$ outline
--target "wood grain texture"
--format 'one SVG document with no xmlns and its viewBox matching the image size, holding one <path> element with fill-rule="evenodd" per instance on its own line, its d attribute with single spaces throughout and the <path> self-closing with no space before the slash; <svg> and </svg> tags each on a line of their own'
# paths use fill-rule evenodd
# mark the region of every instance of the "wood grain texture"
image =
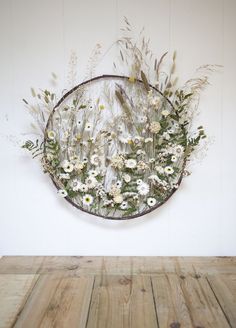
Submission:
<svg viewBox="0 0 236 328">
<path fill-rule="evenodd" d="M 86 324 L 94 278 L 92 277 L 74 277 L 66 276 L 42 275 L 40 278 L 36 286 L 17 321 L 15 327 L 22 327 L 26 328 L 39 327 L 43 328 L 56 327 L 84 328 Z"/>
<path fill-rule="evenodd" d="M 38 278 L 38 275 L 16 275 L 12 274 L 8 275 L 0 275 L 0 328 L 6 328 L 11 327 L 17 319 L 17 317 L 23 308 L 28 297 Z"/>
<path fill-rule="evenodd" d="M 221 328 L 236 327 L 236 276 L 235 271 L 236 263 L 235 258 L 167 257 L 59 257 L 4 257 L 0 259 L 0 328 L 17 327 L 43 327 L 118 328 L 186 328 Z"/>
<path fill-rule="evenodd" d="M 226 318 L 207 281 L 205 277 L 201 277 L 195 278 L 191 276 L 187 276 L 181 280 L 181 286 L 188 308 L 194 327 L 224 328 L 230 327 Z"/>
<path fill-rule="evenodd" d="M 152 280 L 153 290 L 155 301 L 158 320 L 160 327 L 170 327 L 176 325 L 176 327 L 192 327 L 192 322 L 191 317 L 188 310 L 188 306 L 185 299 L 181 286 L 180 281 L 178 276 L 174 274 L 160 274 L 151 278 Z"/>
<path fill-rule="evenodd" d="M 236 273 L 236 257 L 131 257 L 113 256 L 109 257 L 79 256 L 72 256 L 68 257 L 64 256 L 40 257 L 35 257 L 31 256 L 27 257 L 21 256 L 4 257 L 0 259 L 0 273 L 16 273 L 23 274 L 30 273 L 51 274 L 65 272 L 75 275 L 80 275 L 113 274 L 124 275 L 147 274 L 169 273 L 188 274 L 196 275 L 197 274 L 212 274 L 219 273 L 226 274 L 231 273 Z"/>
<path fill-rule="evenodd" d="M 153 298 L 150 278 L 146 276 L 113 276 L 96 277 L 93 294 L 92 296 L 91 309 L 88 320 L 88 328 L 135 328 L 158 328 Z"/>
<path fill-rule="evenodd" d="M 207 278 L 214 293 L 224 312 L 228 320 L 231 324 L 232 327 L 236 327 L 236 275 L 213 275 L 215 276 L 210 276 Z"/>
</svg>

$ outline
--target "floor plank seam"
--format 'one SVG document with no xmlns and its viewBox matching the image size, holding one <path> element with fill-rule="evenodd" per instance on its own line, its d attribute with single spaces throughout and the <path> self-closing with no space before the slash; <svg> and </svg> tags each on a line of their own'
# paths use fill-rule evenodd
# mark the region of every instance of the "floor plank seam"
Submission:
<svg viewBox="0 0 236 328">
<path fill-rule="evenodd" d="M 88 310 L 86 321 L 85 328 L 87 328 L 89 319 L 90 312 L 92 303 L 93 296 L 95 284 L 95 276 L 94 276 L 92 289 L 91 294 L 89 305 Z"/>
<path fill-rule="evenodd" d="M 234 328 L 231 324 L 231 323 L 221 304 L 211 284 L 207 276 L 206 275 L 206 280 L 210 287 L 210 288 L 212 291 L 214 295 L 216 300 L 220 307 L 222 311 L 222 312 L 224 315 L 226 319 L 226 320 L 228 323 L 230 327 L 230 328 Z"/>
<path fill-rule="evenodd" d="M 24 303 L 19 311 L 16 315 L 13 323 L 12 324 L 12 328 L 15 327 L 16 324 L 18 320 L 26 305 L 32 294 L 38 283 L 40 279 L 40 275 L 39 274 L 29 293 L 26 298 Z"/>
<path fill-rule="evenodd" d="M 179 285 L 182 292 L 183 297 L 185 302 L 186 307 L 188 311 L 189 317 L 191 321 L 192 327 L 195 327 L 194 322 L 194 320 L 191 310 L 188 300 L 188 296 L 187 296 L 185 288 L 183 286 L 183 281 L 182 283 L 183 278 L 179 278 L 181 277 L 177 274 L 178 279 L 179 281 Z M 185 280 L 185 276 L 183 276 L 184 278 Z"/>
<path fill-rule="evenodd" d="M 157 311 L 156 301 L 155 299 L 154 290 L 152 278 L 150 275 L 151 286 L 153 299 L 155 311 L 156 316 L 157 326 L 159 328 L 161 328 L 159 322 Z"/>
</svg>

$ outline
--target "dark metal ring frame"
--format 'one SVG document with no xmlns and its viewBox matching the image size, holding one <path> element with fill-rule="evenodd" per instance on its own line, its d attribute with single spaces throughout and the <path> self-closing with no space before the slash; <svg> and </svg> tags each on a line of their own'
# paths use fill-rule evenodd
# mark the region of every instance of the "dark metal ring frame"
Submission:
<svg viewBox="0 0 236 328">
<path fill-rule="evenodd" d="M 137 214 L 121 217 L 105 216 L 91 212 L 76 204 L 67 196 L 65 198 L 71 205 L 80 210 L 84 212 L 104 219 L 115 220 L 120 220 L 118 221 L 125 220 L 134 219 L 140 217 L 149 213 L 155 210 L 161 206 L 168 201 L 170 197 L 174 194 L 177 189 L 174 188 L 168 196 L 161 202 L 147 210 Z M 128 80 L 129 78 L 128 76 L 116 75 L 107 74 L 105 75 L 101 75 L 82 82 L 67 92 L 58 102 L 53 109 L 48 119 L 45 130 L 44 139 L 44 145 L 47 137 L 46 132 L 48 128 L 51 119 L 57 107 L 70 95 L 75 91 L 84 85 L 88 84 L 95 81 L 102 79 L 109 79 L 116 78 L 124 80 Z M 161 95 L 170 105 L 174 110 L 174 107 L 170 100 L 166 97 L 165 97 L 163 93 L 155 87 L 149 83 L 149 87 L 151 88 Z M 178 186 L 182 182 L 184 169 L 185 169 L 186 161 L 184 161 L 180 177 L 178 181 Z M 50 175 L 52 181 L 55 186 L 58 190 L 60 189 L 54 180 L 52 175 Z M 136 82 L 143 84 L 143 81 L 139 79 L 136 79 Z M 46 151 L 44 146 L 44 155 Z"/>
</svg>

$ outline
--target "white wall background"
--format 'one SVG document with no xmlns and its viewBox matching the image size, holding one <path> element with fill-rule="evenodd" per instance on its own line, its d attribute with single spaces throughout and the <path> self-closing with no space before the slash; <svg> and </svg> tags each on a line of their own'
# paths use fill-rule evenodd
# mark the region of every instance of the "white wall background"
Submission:
<svg viewBox="0 0 236 328">
<path fill-rule="evenodd" d="M 39 0 L 0 0 L 0 86 L 1 90 L 0 105 L 0 176 L 0 255 L 16 254 L 23 255 L 192 255 L 236 255 L 236 153 L 235 149 L 236 131 L 235 85 L 236 67 L 235 63 L 236 45 L 236 0 L 230 0 Z M 23 97 L 29 97 L 29 86 L 48 87 L 51 71 L 56 72 L 60 78 L 60 87 L 65 88 L 69 57 L 72 49 L 77 50 L 79 62 L 79 72 L 82 78 L 88 57 L 96 42 L 102 43 L 104 50 L 119 37 L 119 30 L 123 23 L 124 14 L 138 30 L 145 26 L 147 35 L 151 38 L 153 50 L 159 55 L 166 51 L 178 50 L 178 72 L 183 81 L 191 77 L 197 67 L 203 64 L 224 64 L 224 71 L 212 77 L 212 84 L 203 95 L 200 107 L 202 111 L 201 122 L 206 126 L 208 134 L 214 136 L 215 142 L 210 148 L 207 156 L 201 164 L 194 166 L 192 175 L 184 181 L 179 191 L 161 209 L 141 218 L 125 222 L 110 222 L 87 215 L 73 208 L 57 195 L 53 186 L 48 177 L 41 173 L 40 166 L 7 140 L 6 135 L 18 135 L 29 128 L 30 120 L 21 101 Z M 101 64 L 100 71 L 110 73 L 113 53 Z"/>
</svg>

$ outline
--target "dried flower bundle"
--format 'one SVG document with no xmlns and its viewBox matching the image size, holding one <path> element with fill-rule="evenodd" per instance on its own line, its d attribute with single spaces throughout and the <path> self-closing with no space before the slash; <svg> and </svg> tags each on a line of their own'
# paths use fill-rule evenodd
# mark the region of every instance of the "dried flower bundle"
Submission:
<svg viewBox="0 0 236 328">
<path fill-rule="evenodd" d="M 55 94 L 47 90 L 38 93 L 32 88 L 32 96 L 39 101 L 33 105 L 24 100 L 36 123 L 33 127 L 43 136 L 35 141 L 27 140 L 23 146 L 30 151 L 34 157 L 40 156 L 44 171 L 50 175 L 57 188 L 60 195 L 82 210 L 101 217 L 113 219 L 126 219 L 140 216 L 153 210 L 165 202 L 178 188 L 183 176 L 189 175 L 186 165 L 199 144 L 206 136 L 202 125 L 192 131 L 192 124 L 199 100 L 200 91 L 208 84 L 207 74 L 215 68 L 211 66 L 202 67 L 203 74 L 199 77 L 190 80 L 181 88 L 177 87 L 177 79 L 175 75 L 176 53 L 174 53 L 169 73 L 164 73 L 161 69 L 166 53 L 159 60 L 155 59 L 149 48 L 149 41 L 141 36 L 135 42 L 130 35 L 133 28 L 125 18 L 124 36 L 117 41 L 121 63 L 126 68 L 126 74 L 106 75 L 94 77 L 95 65 L 93 59 L 89 60 L 91 68 L 88 74 L 90 79 L 83 82 L 69 91 L 57 102 Z M 100 46 L 93 51 L 97 61 L 100 52 Z M 77 57 L 73 55 L 70 65 L 72 67 Z M 74 84 L 75 74 L 71 69 L 70 73 Z M 116 70 L 119 65 L 114 63 Z"/>
</svg>

